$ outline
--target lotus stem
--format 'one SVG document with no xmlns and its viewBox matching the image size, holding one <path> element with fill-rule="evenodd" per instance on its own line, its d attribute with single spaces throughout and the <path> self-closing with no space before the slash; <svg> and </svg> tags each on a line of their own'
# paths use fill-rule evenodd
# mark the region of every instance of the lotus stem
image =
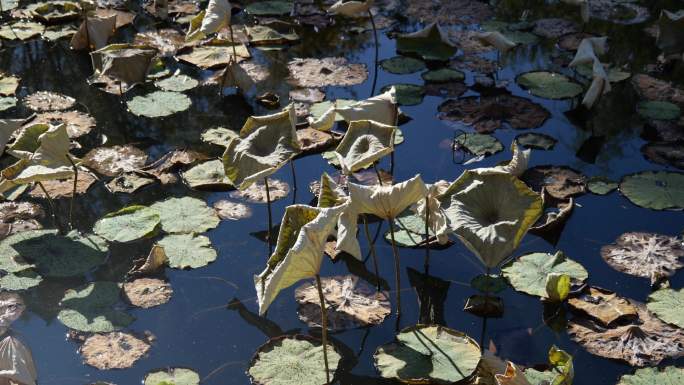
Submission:
<svg viewBox="0 0 684 385">
<path fill-rule="evenodd" d="M 380 291 L 380 280 L 376 252 L 375 253 L 374 241 L 371 239 L 368 225 L 367 216 L 363 214 L 363 220 L 365 235 L 369 244 L 370 251 L 373 263 L 375 274 L 377 287 L 377 291 Z"/>
<path fill-rule="evenodd" d="M 376 174 L 376 176 L 378 180 L 378 185 L 382 186 L 383 184 L 382 180 L 381 175 L 377 167 L 377 163 L 374 163 L 373 166 L 374 170 Z"/>
<path fill-rule="evenodd" d="M 264 180 L 267 201 L 268 215 L 268 225 L 267 236 L 269 248 L 269 258 L 272 251 L 272 236 L 271 232 L 272 224 L 272 213 L 271 206 L 270 191 L 268 183 L 268 177 L 265 177 Z"/>
<path fill-rule="evenodd" d="M 53 225 L 58 229 L 60 233 L 62 232 L 58 223 L 55 204 L 54 203 L 48 192 L 45 188 L 41 181 L 36 181 L 37 185 L 40 187 L 48 202 L 51 212 L 52 210 L 53 221 Z"/>
<path fill-rule="evenodd" d="M 429 272 L 430 254 L 430 245 L 429 222 L 429 212 L 430 214 L 429 205 L 429 196 L 425 196 L 425 202 L 426 206 L 425 207 L 426 212 L 425 219 L 425 252 L 424 271 L 427 276 Z"/>
<path fill-rule="evenodd" d="M 82 13 L 84 21 L 84 26 L 86 37 L 86 50 L 89 51 L 91 47 L 90 40 L 88 25 L 87 14 L 86 6 L 84 4 L 82 8 Z"/>
<path fill-rule="evenodd" d="M 297 182 L 295 170 L 294 161 L 293 159 L 290 159 L 290 164 L 292 176 L 293 190 L 296 194 L 297 188 Z"/>
<path fill-rule="evenodd" d="M 233 55 L 229 62 L 223 75 L 221 78 L 219 94 L 221 96 L 223 96 L 223 89 L 225 86 L 225 78 L 230 71 L 232 79 L 235 81 L 235 77 L 232 73 L 230 66 L 233 62 L 237 63 L 237 54 L 235 44 L 234 36 L 234 32 L 231 24 L 228 25 L 230 34 L 231 44 L 233 52 Z M 241 90 L 237 87 L 239 92 Z"/>
<path fill-rule="evenodd" d="M 398 251 L 396 247 L 394 228 L 393 221 L 394 223 L 394 218 L 389 218 L 388 220 L 389 224 L 391 239 L 392 248 L 395 265 L 395 281 L 397 301 L 397 306 L 396 313 L 398 319 L 401 315 L 401 297 L 400 274 L 400 263 Z"/>
<path fill-rule="evenodd" d="M 484 353 L 484 342 L 486 334 L 487 324 L 487 320 L 489 319 L 485 316 L 484 318 L 483 316 L 483 322 L 480 340 L 480 345 L 481 353 Z M 488 303 L 489 299 L 489 290 L 488 288 L 484 291 L 485 295 L 485 307 Z M 485 273 L 486 277 L 489 277 L 490 271 L 490 267 L 486 266 L 486 271 Z"/>
<path fill-rule="evenodd" d="M 70 229 L 74 229 L 73 220 L 73 211 L 74 203 L 76 196 L 77 192 L 78 172 L 78 168 L 72 158 L 67 154 L 66 156 L 71 164 L 74 171 L 74 179 L 72 192 L 72 196 L 70 201 L 69 214 L 69 221 Z"/>
<path fill-rule="evenodd" d="M 376 86 L 377 84 L 378 66 L 379 46 L 377 30 L 375 24 L 373 15 L 370 9 L 368 9 L 368 13 L 373 31 L 374 35 L 375 48 L 374 69 L 374 74 L 371 92 L 370 94 L 371 98 L 375 93 Z"/>
<path fill-rule="evenodd" d="M 325 370 L 326 378 L 326 384 L 330 384 L 330 376 L 328 360 L 327 355 L 327 325 L 328 321 L 327 316 L 327 312 L 325 304 L 325 300 L 322 289 L 322 286 L 319 273 L 315 275 L 316 280 L 320 303 L 321 308 L 322 330 L 322 338 L 323 354 Z"/>
</svg>

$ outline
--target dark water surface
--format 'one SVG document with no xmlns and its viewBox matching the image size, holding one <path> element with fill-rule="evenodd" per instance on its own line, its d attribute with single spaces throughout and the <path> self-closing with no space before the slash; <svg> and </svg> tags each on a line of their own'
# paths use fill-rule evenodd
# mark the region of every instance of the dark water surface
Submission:
<svg viewBox="0 0 684 385">
<path fill-rule="evenodd" d="M 253 218 L 237 221 L 224 221 L 208 234 L 219 258 L 207 267 L 186 271 L 167 269 L 165 273 L 175 292 L 169 303 L 150 309 L 128 308 L 137 319 L 128 329 L 140 333 L 148 330 L 157 337 L 148 356 L 126 370 L 101 371 L 82 364 L 77 343 L 66 338 L 67 329 L 55 318 L 63 291 L 94 279 L 121 280 L 133 260 L 146 254 L 155 239 L 127 245 L 113 245 L 109 261 L 87 277 L 64 280 L 50 279 L 24 294 L 30 309 L 13 327 L 34 353 L 41 385 L 79 385 L 101 380 L 123 385 L 139 383 L 148 371 L 169 366 L 193 368 L 207 385 L 249 384 L 245 371 L 255 350 L 269 338 L 290 331 L 310 332 L 297 317 L 293 288 L 283 291 L 268 312 L 268 319 L 258 319 L 253 276 L 262 270 L 268 255 L 268 245 L 253 235 L 266 229 L 266 205 L 252 204 Z M 140 119 L 127 112 L 118 98 L 88 86 L 84 79 L 92 73 L 88 55 L 69 51 L 67 41 L 53 43 L 37 40 L 4 45 L 0 69 L 22 77 L 18 98 L 43 89 L 74 96 L 96 119 L 99 127 L 81 141 L 85 151 L 97 145 L 102 133 L 108 137 L 107 145 L 134 143 L 154 159 L 176 147 L 195 149 L 218 157 L 221 148 L 201 143 L 200 132 L 218 124 L 238 130 L 248 115 L 267 112 L 233 95 L 220 100 L 215 87 L 199 87 L 188 92 L 194 100 L 190 110 L 165 119 Z M 555 68 L 549 59 L 553 44 L 522 47 L 503 57 L 499 80 L 509 80 L 508 89 L 546 107 L 553 116 L 540 128 L 529 132 L 545 133 L 559 139 L 553 151 L 533 151 L 531 165 L 553 164 L 568 165 L 589 176 L 605 175 L 615 179 L 637 171 L 663 169 L 641 157 L 640 122 L 634 111 L 635 97 L 628 82 L 618 84 L 603 104 L 596 125 L 607 139 L 594 164 L 581 161 L 575 154 L 591 133 L 572 124 L 563 113 L 571 109 L 571 101 L 555 101 L 533 97 L 514 83 L 515 75 L 534 69 Z M 617 191 L 607 196 L 584 195 L 575 200 L 577 205 L 556 247 L 533 235 L 527 235 L 516 254 L 562 250 L 589 270 L 588 283 L 613 290 L 624 296 L 644 302 L 651 290 L 648 281 L 612 270 L 598 254 L 601 246 L 612 242 L 625 231 L 645 231 L 677 236 L 684 228 L 682 212 L 652 211 L 634 206 Z M 589 354 L 564 334 L 555 332 L 542 322 L 543 305 L 538 299 L 509 289 L 502 293 L 505 303 L 505 317 L 488 321 L 487 336 L 502 357 L 524 365 L 545 362 L 552 343 L 574 355 L 577 385 L 615 384 L 620 375 L 634 371 L 630 366 Z M 453 162 L 449 144 L 456 130 L 466 127 L 436 118 L 437 106 L 446 99 L 427 95 L 421 105 L 401 108 L 412 120 L 401 127 L 406 141 L 396 148 L 395 180 L 402 181 L 420 172 L 426 182 L 456 179 L 466 167 Z M 341 55 L 369 66 L 370 78 L 360 86 L 327 89 L 327 99 L 368 97 L 371 90 L 374 54 L 372 33 L 350 34 L 342 24 L 319 33 L 301 28 L 302 43 L 282 52 L 253 52 L 256 60 L 269 65 L 272 75 L 260 88 L 280 93 L 286 101 L 288 87 L 284 82 L 287 61 L 294 57 L 320 57 Z M 479 339 L 483 320 L 461 310 L 466 299 L 475 292 L 468 283 L 485 269 L 458 241 L 451 248 L 432 252 L 431 274 L 451 284 L 444 304 L 446 325 Z M 133 195 L 112 195 L 99 183 L 77 202 L 78 228 L 88 232 L 97 218 L 131 203 L 148 204 L 169 196 L 197 196 L 211 203 L 227 197 L 227 192 L 196 192 L 180 184 L 147 188 Z M 333 337 L 358 355 L 354 368 L 340 380 L 346 384 L 378 384 L 371 355 L 378 346 L 394 339 L 394 314 L 377 327 L 336 332 Z M 646 24 L 622 27 L 594 20 L 586 29 L 598 33 L 611 33 L 610 59 L 617 65 L 627 64 L 636 72 L 655 60 L 658 51 L 643 29 Z M 418 301 L 405 269 L 409 267 L 422 271 L 424 250 L 401 248 L 403 327 L 418 323 Z M 308 190 L 308 183 L 319 178 L 323 171 L 336 172 L 319 154 L 296 159 L 297 203 L 309 203 L 313 197 Z M 534 1 L 503 1 L 498 11 L 501 16 L 519 16 L 524 9 L 532 9 L 531 17 L 549 17 L 563 13 Z M 380 235 L 377 244 L 381 275 L 393 285 L 393 265 L 390 246 Z M 395 83 L 423 84 L 419 74 L 397 76 L 380 70 L 377 89 Z M 343 261 L 332 263 L 326 259 L 321 275 L 347 274 L 350 266 Z M 381 32 L 380 59 L 395 57 L 395 42 Z M 509 149 L 466 168 L 491 166 L 511 157 Z M 494 134 L 506 147 L 520 131 L 504 128 Z M 274 219 L 279 221 L 293 194 L 273 204 Z M 136 30 L 131 26 L 117 33 L 116 41 L 130 41 Z M 672 11 L 682 7 L 681 0 L 650 5 L 655 10 L 667 5 Z M 152 21 L 142 16 L 134 24 L 140 31 L 152 28 Z M 290 168 L 284 167 L 273 177 L 291 182 Z M 672 288 L 684 286 L 684 275 L 680 272 L 671 279 Z M 124 97 L 146 94 L 153 86 L 137 87 Z M 4 117 L 29 115 L 21 106 Z M 181 66 L 188 75 L 203 76 L 191 67 Z M 402 30 L 412 30 L 418 26 L 401 24 Z M 473 85 L 473 74 L 468 73 L 466 84 Z M 364 252 L 368 249 L 363 236 L 359 236 Z M 389 159 L 384 159 L 380 167 L 389 169 Z M 59 203 L 63 210 L 69 201 Z M 469 90 L 465 96 L 478 94 Z"/>
</svg>

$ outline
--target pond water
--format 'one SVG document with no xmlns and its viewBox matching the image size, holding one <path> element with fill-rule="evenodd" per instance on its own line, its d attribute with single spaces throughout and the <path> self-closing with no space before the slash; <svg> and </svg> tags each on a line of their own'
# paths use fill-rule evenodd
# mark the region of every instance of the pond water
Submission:
<svg viewBox="0 0 684 385">
<path fill-rule="evenodd" d="M 253 278 L 264 268 L 270 249 L 258 234 L 267 230 L 267 205 L 252 203 L 253 217 L 236 221 L 225 220 L 206 234 L 219 255 L 215 262 L 194 270 L 166 269 L 164 274 L 175 291 L 169 303 L 149 309 L 120 306 L 137 319 L 127 329 L 139 334 L 148 331 L 156 337 L 149 354 L 129 369 L 102 371 L 83 364 L 78 342 L 67 338 L 68 329 L 55 318 L 64 291 L 94 280 L 122 281 L 133 260 L 144 256 L 159 237 L 126 244 L 113 244 L 107 262 L 86 276 L 66 279 L 46 279 L 37 287 L 21 293 L 29 307 L 24 316 L 13 324 L 13 331 L 32 349 L 41 385 L 71 385 L 105 381 L 121 385 L 140 383 L 148 371 L 171 366 L 193 368 L 207 385 L 249 384 L 245 371 L 256 350 L 271 337 L 294 332 L 307 334 L 313 331 L 298 319 L 293 293 L 298 284 L 281 293 L 264 318 L 259 317 Z M 637 171 L 669 169 L 646 160 L 640 150 L 645 141 L 639 136 L 643 125 L 634 108 L 637 98 L 629 81 L 618 83 L 594 111 L 593 130 L 572 122 L 566 113 L 574 107 L 571 100 L 551 100 L 533 96 L 516 84 L 515 77 L 524 72 L 543 69 L 573 73 L 553 63 L 552 58 L 559 50 L 553 41 L 520 47 L 501 57 L 497 78 L 511 92 L 545 106 L 552 116 L 538 129 L 521 131 L 505 127 L 492 133 L 507 149 L 467 166 L 455 161 L 450 144 L 458 130 L 473 131 L 466 125 L 437 118 L 437 108 L 447 98 L 427 95 L 419 105 L 400 107 L 411 120 L 401 126 L 405 140 L 394 153 L 394 181 L 402 181 L 420 173 L 425 181 L 454 180 L 467 168 L 492 166 L 511 157 L 508 145 L 521 132 L 545 133 L 559 140 L 552 151 L 533 150 L 530 165 L 567 165 L 588 176 L 603 175 L 615 180 Z M 45 89 L 74 97 L 97 121 L 97 129 L 79 140 L 82 148 L 72 152 L 79 157 L 106 139 L 106 146 L 131 143 L 144 150 L 153 161 L 174 148 L 193 149 L 213 157 L 221 156 L 222 148 L 201 142 L 200 132 L 216 125 L 238 130 L 248 116 L 270 113 L 254 103 L 254 95 L 218 97 L 216 86 L 201 86 L 186 92 L 194 101 L 190 109 L 167 118 L 151 119 L 133 116 L 118 96 L 107 94 L 86 83 L 93 70 L 87 53 L 70 51 L 68 39 L 53 42 L 35 39 L 24 42 L 5 42 L 0 59 L 0 70 L 22 77 L 17 98 Z M 638 207 L 616 191 L 604 196 L 585 194 L 576 198 L 574 211 L 555 246 L 536 236 L 528 234 L 515 254 L 563 251 L 589 271 L 588 282 L 644 303 L 651 290 L 648 280 L 617 272 L 603 261 L 599 249 L 627 231 L 642 231 L 677 236 L 684 230 L 684 216 L 678 211 L 656 211 Z M 630 365 L 592 355 L 570 339 L 566 333 L 555 331 L 543 322 L 543 305 L 540 300 L 509 288 L 500 294 L 505 304 L 504 317 L 487 321 L 485 346 L 495 346 L 498 355 L 522 365 L 543 364 L 553 343 L 574 356 L 576 385 L 615 384 L 621 375 L 635 371 Z M 274 92 L 287 101 L 287 62 L 296 57 L 342 56 L 369 67 L 369 79 L 352 87 L 327 87 L 326 99 L 363 99 L 371 96 L 375 53 L 372 32 L 350 33 L 353 22 L 347 21 L 316 31 L 309 27 L 297 27 L 302 42 L 280 51 L 251 50 L 255 61 L 267 65 L 271 74 L 257 89 Z M 451 247 L 431 252 L 430 275 L 450 284 L 443 305 L 444 324 L 480 340 L 483 320 L 462 310 L 467 298 L 476 293 L 469 281 L 485 268 L 457 239 Z M 168 197 L 194 196 L 212 204 L 227 197 L 227 191 L 195 191 L 180 183 L 147 187 L 133 194 L 112 194 L 104 188 L 105 178 L 76 200 L 76 227 L 87 233 L 99 217 L 130 204 L 150 204 Z M 683 6 L 679 1 L 644 2 L 654 16 L 644 23 L 629 26 L 594 20 L 583 28 L 599 35 L 610 35 L 609 61 L 632 72 L 643 72 L 645 66 L 655 62 L 659 50 L 643 31 L 664 7 L 673 11 Z M 394 312 L 382 325 L 333 333 L 331 337 L 355 355 L 351 368 L 340 376 L 340 384 L 391 383 L 380 379 L 372 363 L 375 348 L 394 339 L 396 323 Z M 317 153 L 295 159 L 297 191 L 271 205 L 275 223 L 279 222 L 286 206 L 294 202 L 308 204 L 314 199 L 307 186 L 325 171 L 332 174 L 338 171 Z M 423 271 L 424 249 L 400 248 L 403 315 L 400 320 L 401 328 L 419 323 L 420 305 L 406 269 Z M 527 20 L 557 16 L 580 20 L 571 8 L 534 1 L 503 1 L 494 8 L 500 20 L 514 21 L 527 9 Z M 392 249 L 382 236 L 388 229 L 385 222 L 372 222 L 371 233 L 379 233 L 376 244 L 381 274 L 394 292 Z M 130 41 L 137 31 L 152 30 L 157 22 L 130 1 L 127 7 L 140 14 L 134 24 L 120 29 L 111 41 Z M 379 60 L 396 56 L 396 42 L 387 35 L 390 30 L 413 31 L 421 26 L 404 20 L 397 25 L 380 31 Z M 424 84 L 419 73 L 396 76 L 378 68 L 376 94 L 385 86 L 398 83 Z M 334 263 L 325 258 L 321 277 L 364 271 L 360 265 L 348 258 Z M 601 137 L 600 149 L 594 156 L 577 156 L 588 139 Z M 17 108 L 2 113 L 4 118 L 28 116 L 31 112 L 20 103 Z M 175 63 L 171 65 L 196 78 L 208 75 L 189 65 Z M 680 64 L 665 75 L 684 86 L 684 71 Z M 123 97 L 127 100 L 155 89 L 151 84 L 134 88 Z M 293 183 L 290 167 L 284 167 L 272 177 Z M 684 276 L 680 271 L 669 280 L 673 289 L 684 286 Z M 467 70 L 465 84 L 472 87 L 476 74 Z M 68 209 L 68 198 L 57 201 L 60 213 Z M 382 159 L 378 167 L 389 171 L 390 158 Z M 361 230 L 359 237 L 364 254 L 369 248 Z M 372 276 L 370 259 L 364 277 Z M 661 364 L 683 365 L 682 359 Z M 496 60 L 495 51 L 482 56 Z M 471 88 L 463 96 L 479 95 Z M 242 12 L 236 19 L 249 20 Z M 3 166 L 11 162 L 5 154 Z"/>
</svg>

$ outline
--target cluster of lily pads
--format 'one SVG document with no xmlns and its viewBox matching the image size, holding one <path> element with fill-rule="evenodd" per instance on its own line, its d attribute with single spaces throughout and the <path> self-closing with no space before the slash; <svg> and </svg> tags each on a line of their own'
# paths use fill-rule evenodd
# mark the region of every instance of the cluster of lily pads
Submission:
<svg viewBox="0 0 684 385">
<path fill-rule="evenodd" d="M 0 119 L 0 150 L 16 160 L 0 172 L 0 191 L 3 195 L 0 252 L 0 327 L 5 335 L 0 343 L 0 377 L 22 385 L 35 385 L 38 377 L 29 348 L 7 330 L 27 307 L 18 293 L 35 288 L 45 279 L 84 276 L 106 263 L 110 248 L 155 239 L 148 256 L 135 262 L 122 283 L 96 279 L 63 293 L 56 318 L 69 330 L 86 364 L 103 370 L 128 368 L 148 354 L 155 338 L 126 330 L 135 318 L 120 307 L 121 300 L 145 310 L 167 303 L 174 291 L 163 275 L 164 268 L 193 269 L 208 265 L 219 256 L 205 232 L 218 227 L 221 220 L 239 220 L 253 215 L 247 203 L 267 203 L 269 257 L 264 270 L 253 278 L 261 317 L 284 289 L 308 279 L 295 292 L 300 320 L 321 331 L 319 336 L 277 335 L 258 349 L 246 372 L 253 384 L 333 384 L 345 370 L 345 352 L 327 332 L 381 324 L 395 307 L 398 322 L 401 315 L 401 247 L 425 249 L 425 274 L 409 269 L 410 280 L 428 276 L 431 248 L 448 248 L 456 237 L 483 265 L 487 273 L 472 278 L 472 286 L 481 293 L 470 297 L 463 310 L 487 320 L 503 316 L 503 299 L 496 295 L 508 287 L 543 300 L 546 320 L 593 354 L 644 368 L 622 377 L 619 384 L 663 383 L 684 377 L 681 367 L 656 368 L 662 360 L 684 356 L 684 318 L 678 308 L 684 301 L 684 289 L 669 288 L 668 279 L 683 265 L 684 247 L 681 237 L 641 232 L 627 232 L 601 250 L 601 257 L 617 271 L 649 279 L 654 288 L 646 304 L 585 283 L 590 273 L 561 250 L 515 255 L 528 231 L 555 245 L 575 206 L 574 198 L 587 192 L 604 196 L 617 189 L 632 203 L 652 210 L 684 210 L 684 174 L 667 171 L 646 171 L 624 176 L 620 182 L 585 175 L 567 166 L 543 165 L 528 168 L 532 150 L 552 150 L 557 139 L 532 132 L 520 133 L 511 144 L 512 159 L 497 166 L 468 169 L 453 181 L 425 182 L 419 174 L 405 181 L 393 181 L 394 151 L 404 140 L 399 124 L 409 118 L 398 107 L 420 104 L 425 95 L 449 98 L 438 106 L 439 118 L 463 125 L 449 147 L 472 156 L 471 164 L 505 149 L 491 133 L 501 128 L 530 129 L 541 127 L 552 115 L 540 104 L 507 91 L 509 82 L 499 77 L 500 55 L 550 39 L 558 39 L 564 73 L 541 69 L 517 75 L 514 82 L 535 98 L 578 101 L 578 113 L 594 114 L 614 85 L 630 80 L 642 100 L 634 111 L 646 122 L 644 156 L 654 162 L 682 169 L 682 93 L 674 84 L 643 74 L 634 76 L 605 62 L 609 38 L 579 31 L 576 24 L 560 18 L 510 24 L 492 19 L 488 5 L 457 0 L 443 6 L 467 9 L 454 15 L 482 26 L 476 30 L 447 28 L 457 22 L 418 1 L 405 11 L 418 20 L 429 14 L 432 21 L 419 31 L 395 34 L 398 56 L 379 61 L 377 30 L 393 23 L 369 1 L 341 1 L 326 7 L 275 0 L 253 2 L 242 7 L 246 16 L 265 22 L 235 25 L 236 8 L 226 0 L 211 0 L 204 6 L 185 0 L 147 2 L 143 10 L 169 28 L 137 33 L 131 42 L 110 44 L 118 29 L 131 25 L 137 14 L 101 1 L 57 1 L 20 6 L 17 1 L 0 0 L 1 10 L 16 19 L 0 26 L 0 37 L 9 41 L 69 39 L 72 50 L 89 52 L 93 70 L 89 85 L 116 96 L 129 113 L 142 119 L 162 119 L 188 110 L 194 102 L 186 93 L 200 86 L 217 85 L 219 99 L 227 88 L 277 113 L 249 117 L 238 132 L 218 126 L 200 134 L 204 141 L 224 148 L 222 157 L 213 159 L 190 150 L 174 150 L 149 165 L 147 154 L 132 145 L 95 147 L 79 158 L 71 153 L 76 139 L 89 133 L 97 123 L 73 97 L 41 90 L 24 97 L 21 104 L 37 113 L 28 119 Z M 397 331 L 396 339 L 378 347 L 372 358 L 381 377 L 406 383 L 571 384 L 574 376 L 572 355 L 552 345 L 544 369 L 526 368 L 501 358 L 464 333 L 445 326 L 438 315 L 429 314 L 418 324 Z M 284 109 L 277 94 L 256 92 L 268 71 L 251 60 L 250 46 L 263 51 L 284 50 L 301 39 L 293 27 L 266 18 L 289 15 L 306 25 L 323 26 L 340 17 L 367 20 L 374 35 L 376 69 L 399 75 L 419 73 L 425 84 L 396 83 L 375 93 L 375 80 L 369 99 L 325 101 L 320 87 L 360 85 L 368 76 L 367 68 L 341 57 L 293 59 L 287 65 L 293 90 Z M 150 184 L 172 184 L 180 178 L 191 189 L 231 189 L 230 198 L 210 206 L 195 197 L 168 198 L 149 205 L 132 204 L 98 218 L 90 231 L 82 232 L 73 218 L 75 201 L 102 177 L 110 193 L 131 194 Z M 271 202 L 289 194 L 290 185 L 271 176 L 288 164 L 295 179 L 294 158 L 318 152 L 340 171 L 311 183 L 316 205 L 293 204 L 286 207 L 275 238 Z M 613 0 L 562 0 L 563 6 L 578 7 L 584 24 L 596 19 L 628 24 L 648 20 L 649 9 L 636 3 Z M 657 23 L 656 43 L 666 63 L 683 59 L 684 14 L 663 11 Z M 361 226 L 367 240 L 376 286 L 366 284 L 355 275 L 320 277 L 323 260 L 349 257 L 365 263 L 358 233 Z M 376 246 L 368 231 L 368 221 L 387 221 L 395 268 L 393 289 L 381 289 Z M 187 368 L 174 367 L 147 373 L 144 385 L 199 385 L 200 375 Z M 0 76 L 0 111 L 10 110 L 17 105 L 18 74 Z M 466 96 L 466 72 L 476 72 L 477 96 Z M 182 62 L 210 74 L 199 80 L 178 69 Z M 152 83 L 158 90 L 126 99 L 127 92 Z M 45 201 L 47 209 L 19 198 L 25 195 Z M 377 165 L 390 156 L 390 173 Z M 52 228 L 42 228 L 46 212 L 50 213 Z M 566 310 L 575 316 L 564 324 Z M 497 61 L 485 56 L 494 49 Z M 69 197 L 68 208 L 58 202 Z"/>
</svg>

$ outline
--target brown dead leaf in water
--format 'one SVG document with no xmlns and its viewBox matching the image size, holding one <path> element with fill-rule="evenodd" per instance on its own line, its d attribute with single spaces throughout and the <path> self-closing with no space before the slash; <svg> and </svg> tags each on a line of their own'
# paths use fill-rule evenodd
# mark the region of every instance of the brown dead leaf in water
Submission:
<svg viewBox="0 0 684 385">
<path fill-rule="evenodd" d="M 69 198 L 73 195 L 73 189 L 74 177 L 68 179 L 43 181 L 42 184 L 52 199 Z M 90 187 L 97 181 L 97 177 L 91 173 L 79 168 L 76 191 L 76 195 L 85 194 Z M 30 196 L 36 198 L 46 198 L 42 190 L 39 186 L 34 186 L 29 193 Z"/>
<path fill-rule="evenodd" d="M 641 151 L 645 158 L 650 161 L 659 164 L 673 167 L 684 170 L 684 139 L 683 141 L 667 142 L 654 142 L 648 143 L 641 147 Z"/>
<path fill-rule="evenodd" d="M 391 307 L 387 293 L 383 291 L 378 292 L 375 288 L 360 280 L 357 276 L 352 275 L 325 277 L 320 279 L 328 315 L 328 326 L 330 330 L 341 330 L 380 324 L 390 313 Z M 321 310 L 317 286 L 313 283 L 307 283 L 295 289 L 295 298 L 299 305 L 298 312 L 301 320 L 311 326 L 320 326 L 321 320 Z"/>
<path fill-rule="evenodd" d="M 149 275 L 157 273 L 165 267 L 168 262 L 168 258 L 162 246 L 155 244 L 151 249 L 147 257 L 143 259 L 136 260 L 135 265 L 128 273 L 129 276 Z"/>
<path fill-rule="evenodd" d="M 128 25 L 131 25 L 136 17 L 136 14 L 123 10 L 114 9 L 110 8 L 98 8 L 94 11 L 94 15 L 101 18 L 107 18 L 112 16 L 116 16 L 116 21 L 115 28 L 118 29 Z"/>
<path fill-rule="evenodd" d="M 131 145 L 117 145 L 110 147 L 102 147 L 96 148 L 88 152 L 82 159 L 84 165 L 100 174 L 107 176 L 115 176 L 124 171 L 133 171 L 139 169 L 144 166 L 147 159 L 147 154 L 143 151 Z"/>
<path fill-rule="evenodd" d="M 624 273 L 650 279 L 653 285 L 660 280 L 671 276 L 684 265 L 679 259 L 684 256 L 684 246 L 678 238 L 659 234 L 636 232 L 629 232 L 620 235 L 614 244 L 605 245 L 601 249 L 601 256 L 611 267 Z"/>
<path fill-rule="evenodd" d="M 229 201 L 230 200 L 221 200 L 214 203 L 213 207 L 216 211 L 218 216 L 222 219 L 232 220 L 236 220 L 248 218 L 252 216 L 252 209 L 248 206 L 242 203 Z"/>
<path fill-rule="evenodd" d="M 545 38 L 554 39 L 570 33 L 575 33 L 579 31 L 577 24 L 569 20 L 558 18 L 548 18 L 546 19 L 540 19 L 536 21 L 532 32 L 535 34 Z"/>
<path fill-rule="evenodd" d="M 607 327 L 619 320 L 632 320 L 638 317 L 637 309 L 627 300 L 608 290 L 596 287 L 587 287 L 579 296 L 568 299 L 569 306 L 573 309 L 584 313 L 601 322 L 602 325 Z"/>
<path fill-rule="evenodd" d="M 145 172 L 134 170 L 136 171 L 127 171 L 122 173 L 107 183 L 107 189 L 113 193 L 132 193 L 145 186 L 152 184 L 157 181 L 157 178 L 150 174 Z"/>
<path fill-rule="evenodd" d="M 562 49 L 570 51 L 576 51 L 578 48 L 582 40 L 588 38 L 596 37 L 595 35 L 584 32 L 577 32 L 575 33 L 571 33 L 564 35 L 560 37 L 558 42 L 558 46 Z"/>
<path fill-rule="evenodd" d="M 321 102 L 325 99 L 325 93 L 317 88 L 298 88 L 296 89 L 290 90 L 289 95 L 290 99 L 294 101 L 303 103 L 310 104 Z"/>
<path fill-rule="evenodd" d="M 359 84 L 366 80 L 368 76 L 368 71 L 365 64 L 357 64 L 349 63 L 344 57 L 330 57 L 321 59 L 309 58 L 304 59 L 298 58 L 293 60 L 288 63 L 288 69 L 290 73 L 289 83 L 295 86 L 302 87 L 348 86 Z"/>
<path fill-rule="evenodd" d="M 263 181 L 259 181 L 254 183 L 244 190 L 236 190 L 230 192 L 230 197 L 234 199 L 243 199 L 249 202 L 256 203 L 267 203 L 265 186 Z M 284 198 L 289 194 L 290 190 L 288 183 L 277 179 L 268 178 L 268 181 L 270 198 L 271 202 Z"/>
<path fill-rule="evenodd" d="M 541 193 L 542 187 L 552 197 L 557 199 L 564 200 L 574 196 L 580 195 L 586 193 L 586 176 L 577 171 L 565 166 L 558 166 L 542 165 L 527 169 L 520 179 L 524 181 L 527 185 L 535 191 Z"/>
<path fill-rule="evenodd" d="M 207 156 L 196 151 L 188 150 L 175 150 L 166 154 L 153 163 L 142 168 L 143 171 L 152 175 L 158 178 L 162 184 L 173 183 L 177 180 L 173 173 L 181 169 L 195 164 L 208 158 Z"/>
<path fill-rule="evenodd" d="M 154 278 L 139 278 L 123 284 L 123 291 L 127 299 L 132 305 L 146 309 L 164 304 L 169 301 L 173 293 L 173 289 L 169 283 L 163 280 Z"/>
<path fill-rule="evenodd" d="M 54 92 L 43 91 L 39 91 L 25 97 L 23 103 L 29 108 L 38 112 L 65 110 L 73 107 L 76 102 L 74 98 Z"/>
<path fill-rule="evenodd" d="M 497 63 L 491 60 L 478 56 L 471 55 L 469 56 L 460 56 L 456 58 L 451 60 L 449 66 L 455 69 L 472 71 L 477 73 L 486 74 L 490 74 L 495 72 L 499 69 Z"/>
<path fill-rule="evenodd" d="M 162 56 L 174 56 L 178 50 L 182 48 L 185 44 L 185 37 L 179 32 L 173 29 L 162 29 L 155 31 L 141 32 L 135 35 L 133 43 L 135 45 L 140 45 L 153 47 L 157 49 Z"/>
<path fill-rule="evenodd" d="M 633 75 L 631 80 L 632 84 L 639 95 L 643 98 L 652 101 L 667 101 L 679 105 L 680 107 L 684 107 L 684 89 L 679 88 L 672 83 L 643 74 Z"/>
<path fill-rule="evenodd" d="M 567 221 L 572 213 L 574 206 L 574 199 L 570 198 L 566 200 L 560 200 L 553 197 L 546 191 L 546 188 L 542 187 L 542 196 L 544 203 L 544 212 L 534 225 L 530 228 L 529 232 L 542 238 L 555 245 L 559 239 Z"/>
<path fill-rule="evenodd" d="M 149 351 L 150 345 L 146 342 L 130 334 L 122 332 L 110 332 L 112 333 L 96 334 L 88 337 L 79 350 L 86 364 L 102 370 L 129 368 Z"/>
<path fill-rule="evenodd" d="M 74 110 L 69 111 L 56 111 L 44 112 L 36 115 L 35 119 L 30 122 L 30 124 L 48 124 L 57 125 L 61 123 L 67 124 L 66 125 L 67 132 L 70 138 L 74 139 L 87 134 L 96 126 L 96 120 L 89 114 Z"/>
<path fill-rule="evenodd" d="M 437 22 L 444 25 L 481 23 L 493 17 L 494 13 L 492 7 L 484 2 L 465 0 L 419 0 L 409 2 L 407 7 L 401 12 L 413 20 L 428 24 L 433 22 Z"/>
<path fill-rule="evenodd" d="M 311 128 L 297 129 L 297 137 L 301 145 L 302 154 L 309 154 L 323 151 L 340 141 L 339 136 L 335 136 L 331 133 L 313 129 Z"/>
<path fill-rule="evenodd" d="M 539 127 L 550 117 L 550 113 L 542 106 L 524 98 L 510 95 L 497 95 L 499 96 L 469 97 L 447 100 L 437 108 L 440 113 L 440 119 L 459 121 L 473 126 L 478 133 L 490 133 L 502 126 L 504 122 L 508 123 L 512 128 L 519 129 L 535 128 Z"/>
</svg>

